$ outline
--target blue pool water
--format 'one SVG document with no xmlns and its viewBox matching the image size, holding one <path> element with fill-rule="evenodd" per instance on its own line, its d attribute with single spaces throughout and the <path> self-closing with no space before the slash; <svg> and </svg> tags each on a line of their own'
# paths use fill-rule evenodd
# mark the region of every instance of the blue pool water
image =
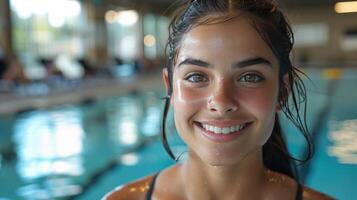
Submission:
<svg viewBox="0 0 357 200">
<path fill-rule="evenodd" d="M 0 199 L 99 199 L 107 192 L 117 186 L 140 177 L 156 172 L 174 163 L 164 151 L 158 137 L 161 117 L 163 89 L 158 87 L 157 91 L 141 91 L 93 102 L 89 101 L 74 105 L 63 105 L 40 110 L 29 111 L 0 117 Z M 355 190 L 357 183 L 357 69 L 344 69 L 342 75 L 339 80 L 333 80 L 333 74 L 320 70 L 310 69 L 306 71 L 312 80 L 306 82 L 308 90 L 308 125 L 314 134 L 315 150 L 315 155 L 309 163 L 300 166 L 300 175 L 308 186 L 327 193 L 339 199 L 355 199 L 357 194 Z M 286 133 L 290 151 L 296 157 L 301 158 L 303 154 L 304 140 L 300 133 L 282 118 L 283 126 Z M 173 150 L 178 154 L 185 149 L 178 137 L 173 133 L 170 137 Z M 173 128 L 172 121 L 168 127 Z"/>
</svg>

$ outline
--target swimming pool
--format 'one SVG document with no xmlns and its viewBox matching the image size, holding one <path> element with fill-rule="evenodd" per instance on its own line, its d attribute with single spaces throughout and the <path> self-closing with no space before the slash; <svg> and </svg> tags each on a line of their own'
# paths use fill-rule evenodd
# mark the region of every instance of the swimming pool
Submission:
<svg viewBox="0 0 357 200">
<path fill-rule="evenodd" d="M 0 116 L 0 199 L 98 199 L 114 187 L 143 176 L 153 173 L 175 163 L 165 154 L 158 137 L 161 117 L 163 89 L 159 88 L 154 91 L 141 91 L 96 101 L 87 101 L 80 104 L 71 104 L 3 116 Z M 357 184 L 357 94 L 356 90 L 357 82 L 357 70 L 346 68 L 341 71 L 333 69 L 327 70 L 310 69 L 306 70 L 313 82 L 307 82 L 309 100 L 308 105 L 308 124 L 314 135 L 316 150 L 314 158 L 307 164 L 301 166 L 301 176 L 305 183 L 311 187 L 327 193 L 339 199 L 355 199 L 357 194 L 354 190 Z M 303 155 L 304 140 L 295 128 L 286 125 L 282 119 L 283 127 L 286 132 L 290 150 L 296 158 Z M 184 151 L 184 146 L 174 132 L 170 137 L 170 143 L 177 154 Z"/>
</svg>

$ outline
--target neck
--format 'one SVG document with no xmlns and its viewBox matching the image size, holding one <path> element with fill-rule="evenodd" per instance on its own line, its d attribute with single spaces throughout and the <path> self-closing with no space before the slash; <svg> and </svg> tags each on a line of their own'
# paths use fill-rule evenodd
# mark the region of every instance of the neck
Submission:
<svg viewBox="0 0 357 200">
<path fill-rule="evenodd" d="M 262 157 L 262 148 L 250 153 L 238 163 L 234 165 L 224 166 L 213 166 L 203 162 L 192 153 L 191 153 L 188 161 L 182 166 L 181 170 L 185 191 L 188 199 L 247 199 L 248 196 L 259 198 L 259 188 L 262 189 L 265 179 L 265 170 Z"/>
</svg>

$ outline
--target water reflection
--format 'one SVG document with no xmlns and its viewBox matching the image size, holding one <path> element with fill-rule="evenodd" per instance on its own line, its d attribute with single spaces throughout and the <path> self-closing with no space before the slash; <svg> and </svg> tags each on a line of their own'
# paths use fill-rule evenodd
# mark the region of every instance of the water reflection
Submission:
<svg viewBox="0 0 357 200">
<path fill-rule="evenodd" d="M 329 147 L 328 151 L 329 155 L 337 157 L 340 163 L 349 164 L 357 164 L 357 119 L 351 119 L 353 120 L 337 121 L 332 121 L 330 125 L 330 131 L 329 138 L 333 145 Z"/>
<path fill-rule="evenodd" d="M 160 108 L 154 106 L 150 106 L 152 107 L 147 108 L 147 112 L 142 124 L 141 130 L 144 136 L 154 136 L 159 134 L 160 132 L 160 120 L 161 120 L 160 116 L 161 112 Z"/>
<path fill-rule="evenodd" d="M 129 97 L 120 97 L 112 104 L 108 104 L 108 107 L 110 116 L 107 118 L 111 119 L 108 121 L 110 129 L 109 130 L 111 138 L 115 141 L 121 145 L 126 146 L 131 146 L 135 145 L 139 143 L 139 129 L 138 127 L 140 118 L 142 117 L 143 111 L 140 105 L 138 98 L 127 96 Z"/>
<path fill-rule="evenodd" d="M 139 139 L 138 132 L 138 128 L 137 123 L 135 118 L 131 118 L 129 117 L 127 118 L 123 118 L 118 120 L 118 129 L 114 131 L 114 135 L 115 133 L 119 143 L 125 146 L 137 144 Z"/>
<path fill-rule="evenodd" d="M 13 140 L 17 147 L 18 158 L 17 169 L 21 177 L 25 179 L 32 179 L 45 176 L 54 175 L 63 175 L 78 176 L 83 173 L 83 169 L 82 160 L 80 156 L 83 148 L 83 139 L 84 135 L 81 118 L 81 114 L 77 108 L 70 107 L 52 111 L 38 111 L 29 113 L 16 120 L 14 126 L 14 136 Z"/>
<path fill-rule="evenodd" d="M 145 136 L 154 136 L 160 134 L 160 114 L 161 112 L 159 95 L 154 92 L 148 92 L 139 95 L 135 95 L 135 94 L 117 98 L 114 102 L 108 104 L 109 116 L 109 120 L 110 134 L 113 139 L 121 145 L 126 146 L 133 146 L 139 144 Z"/>
<path fill-rule="evenodd" d="M 0 134 L 2 136 L 0 146 L 2 150 L 11 144 L 17 157 L 16 162 L 6 162 L 6 157 L 0 157 L 0 167 L 9 163 L 16 172 L 12 174 L 8 172 L 1 174 L 0 180 L 12 180 L 19 183 L 12 191 L 8 196 L 12 198 L 33 199 L 53 199 L 85 193 L 87 188 L 80 186 L 90 184 L 92 175 L 103 169 L 107 164 L 119 159 L 120 164 L 131 166 L 140 164 L 143 158 L 137 153 L 120 154 L 132 147 L 137 147 L 144 141 L 153 141 L 145 139 L 157 136 L 160 132 L 160 125 L 162 102 L 159 98 L 163 95 L 159 92 L 140 92 L 112 98 L 81 105 L 63 106 L 46 110 L 40 110 L 19 114 L 9 123 L 1 119 L 8 126 L 9 134 Z M 7 190 L 0 186 L 0 194 Z"/>
<path fill-rule="evenodd" d="M 42 184 L 34 183 L 36 184 L 30 184 L 17 189 L 17 194 L 22 197 L 26 199 L 52 199 L 57 198 L 74 195 L 78 194 L 82 192 L 82 190 L 81 186 L 72 184 L 69 179 L 65 178 L 51 178 L 47 180 Z"/>
<path fill-rule="evenodd" d="M 136 153 L 129 153 L 122 155 L 120 158 L 120 160 L 122 164 L 130 166 L 138 164 L 139 160 L 139 155 Z"/>
<path fill-rule="evenodd" d="M 157 93 L 151 92 L 146 94 L 145 107 L 146 108 L 142 123 L 141 130 L 142 134 L 146 136 L 154 136 L 159 134 L 160 132 L 161 114 L 161 110 L 160 106 L 159 106 L 161 102 Z"/>
</svg>

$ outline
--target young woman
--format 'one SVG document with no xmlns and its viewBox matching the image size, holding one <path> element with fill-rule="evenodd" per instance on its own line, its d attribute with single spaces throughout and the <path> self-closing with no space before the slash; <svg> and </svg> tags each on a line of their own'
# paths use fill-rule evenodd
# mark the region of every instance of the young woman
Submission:
<svg viewBox="0 0 357 200">
<path fill-rule="evenodd" d="M 173 108 L 175 124 L 180 136 L 188 147 L 188 160 L 164 170 L 157 174 L 129 184 L 105 197 L 109 200 L 116 199 L 200 200 L 271 199 L 291 200 L 296 199 L 332 199 L 327 196 L 299 184 L 293 169 L 293 162 L 287 151 L 280 127 L 277 113 L 281 111 L 299 128 L 311 147 L 307 129 L 303 119 L 292 110 L 299 110 L 301 101 L 305 99 L 305 90 L 296 68 L 292 65 L 289 57 L 293 44 L 293 36 L 289 25 L 274 1 L 268 0 L 194 0 L 186 2 L 180 6 L 169 28 L 170 34 L 167 46 L 168 54 L 168 63 L 162 74 L 168 93 L 166 101 L 163 124 L 163 143 L 170 156 L 175 158 L 166 140 L 165 129 L 165 120 L 170 104 Z"/>
</svg>

